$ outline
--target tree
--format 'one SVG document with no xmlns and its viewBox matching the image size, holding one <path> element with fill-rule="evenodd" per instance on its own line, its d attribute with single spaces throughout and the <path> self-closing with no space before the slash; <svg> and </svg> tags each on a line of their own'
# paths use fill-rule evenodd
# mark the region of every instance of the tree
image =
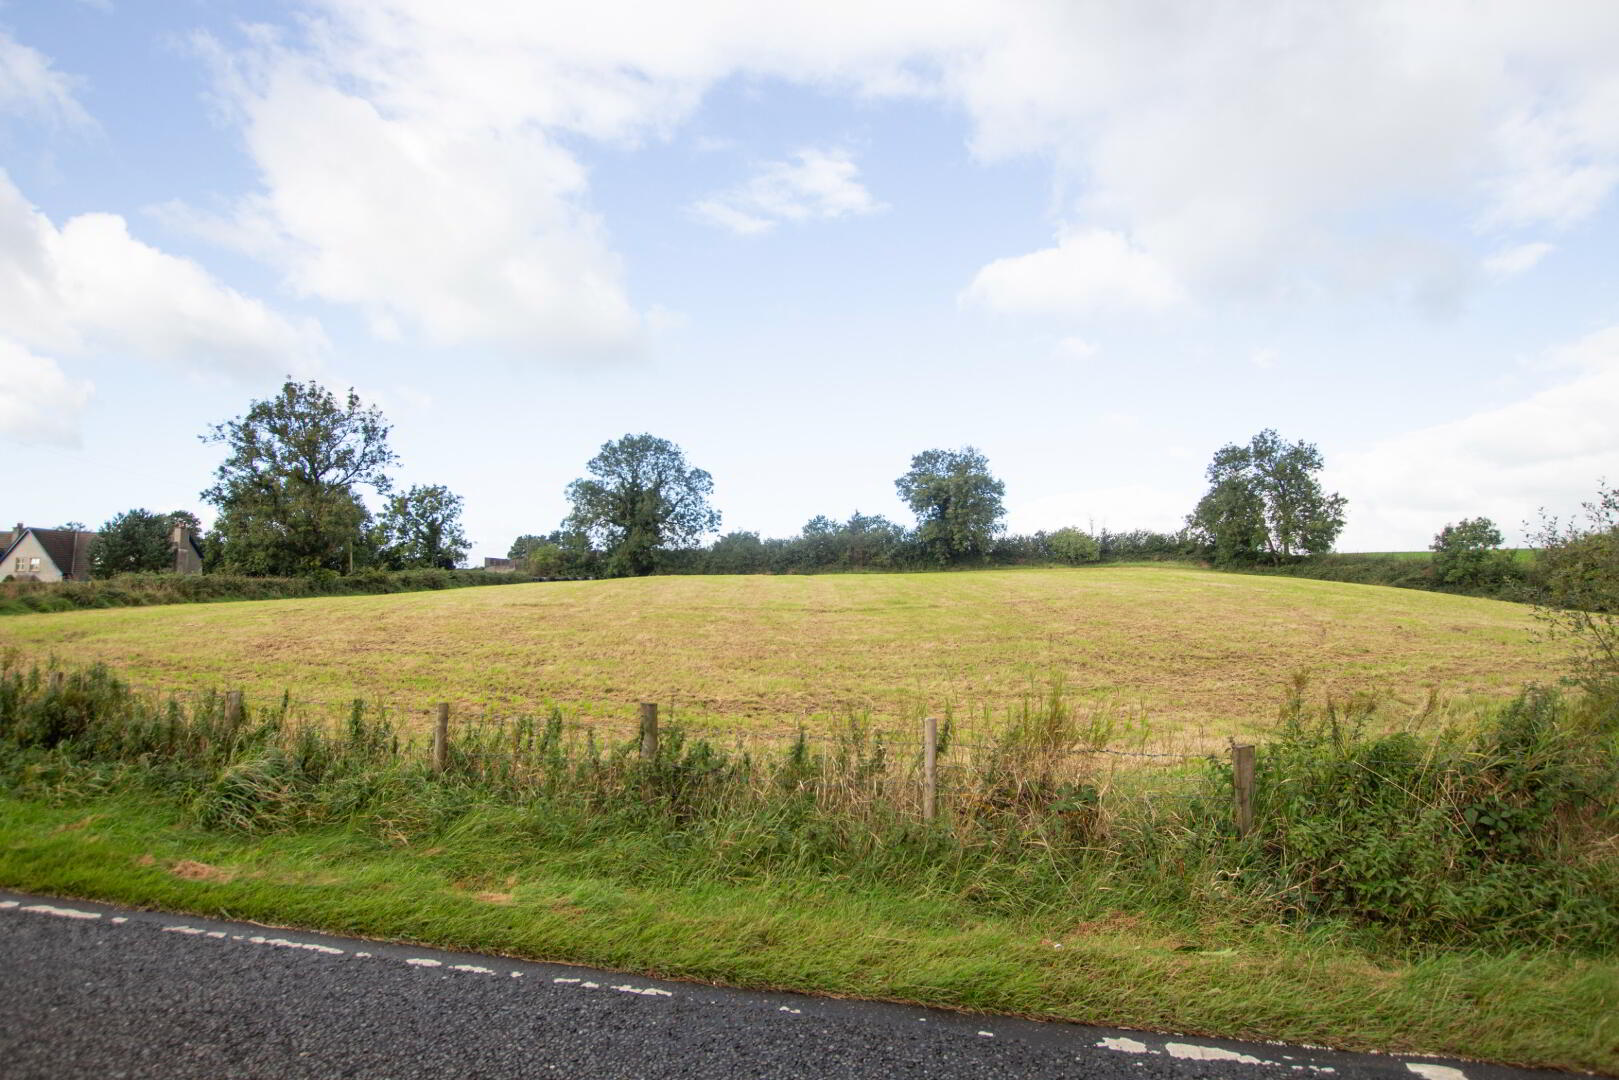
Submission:
<svg viewBox="0 0 1619 1080">
<path fill-rule="evenodd" d="M 574 507 L 563 527 L 585 534 L 607 552 L 606 572 L 611 576 L 646 575 L 656 568 L 658 552 L 668 547 L 688 545 L 718 528 L 721 516 L 709 504 L 713 478 L 706 471 L 688 466 L 681 450 L 672 442 L 643 433 L 608 442 L 586 466 L 592 477 L 574 480 L 565 492 Z"/>
<path fill-rule="evenodd" d="M 918 518 L 918 542 L 939 562 L 948 563 L 985 558 L 1002 527 L 1004 484 L 989 472 L 987 458 L 970 445 L 959 450 L 927 450 L 912 458 L 910 470 L 896 481 L 896 489 Z"/>
<path fill-rule="evenodd" d="M 228 569 L 255 574 L 299 574 L 348 568 L 366 547 L 371 517 L 357 490 L 364 486 L 386 495 L 392 486 L 384 470 L 398 460 L 386 442 L 390 430 L 377 408 L 364 408 L 352 388 L 341 403 L 327 389 L 312 381 L 301 384 L 288 379 L 275 398 L 253 402 L 245 415 L 212 427 L 202 441 L 225 444 L 230 454 L 216 471 L 216 484 L 201 495 L 221 510 L 213 532 L 222 565 Z"/>
<path fill-rule="evenodd" d="M 1300 555 L 1328 553 L 1343 527 L 1345 499 L 1341 495 L 1324 493 L 1315 475 L 1324 467 L 1320 452 L 1312 443 L 1285 443 L 1274 429 L 1264 429 L 1245 446 L 1230 443 L 1217 451 L 1205 475 L 1212 486 L 1188 518 L 1188 525 L 1219 562 L 1255 561 L 1262 558 L 1276 564 Z"/>
<path fill-rule="evenodd" d="M 1551 638 L 1565 640 L 1572 646 L 1574 681 L 1613 703 L 1619 702 L 1619 487 L 1599 486 L 1597 498 L 1582 505 L 1586 518 L 1585 525 L 1544 515 L 1532 543 L 1538 550 L 1530 580 L 1535 615 Z"/>
<path fill-rule="evenodd" d="M 1056 531 L 1046 538 L 1046 542 L 1053 556 L 1070 565 L 1077 565 L 1083 562 L 1094 562 L 1099 560 L 1101 555 L 1101 544 L 1093 537 L 1079 529 L 1068 527 Z"/>
<path fill-rule="evenodd" d="M 92 576 L 103 579 L 121 573 L 160 572 L 172 570 L 175 563 L 174 550 L 171 541 L 173 526 L 171 515 L 160 514 L 137 508 L 117 515 L 104 524 L 88 550 Z"/>
<path fill-rule="evenodd" d="M 1434 574 L 1440 583 L 1461 586 L 1484 586 L 1500 581 L 1511 573 L 1512 555 L 1499 549 L 1504 541 L 1502 535 L 1491 519 L 1480 517 L 1445 526 L 1432 542 Z"/>
<path fill-rule="evenodd" d="M 382 559 L 390 569 L 427 568 L 452 569 L 464 559 L 470 545 L 461 528 L 462 499 L 441 485 L 418 486 L 392 496 L 379 523 Z"/>
</svg>

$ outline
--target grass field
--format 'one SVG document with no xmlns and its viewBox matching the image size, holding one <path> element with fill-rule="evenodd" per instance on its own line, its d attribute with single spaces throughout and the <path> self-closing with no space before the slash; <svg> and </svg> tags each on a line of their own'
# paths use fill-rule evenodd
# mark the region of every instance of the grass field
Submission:
<svg viewBox="0 0 1619 1080">
<path fill-rule="evenodd" d="M 559 705 L 574 716 L 630 718 L 636 701 L 658 701 L 686 723 L 782 729 L 861 713 L 888 723 L 953 708 L 959 717 L 997 713 L 1060 678 L 1076 699 L 1146 720 L 1151 737 L 1219 740 L 1266 722 L 1293 673 L 1308 670 L 1317 690 L 1340 694 L 1373 689 L 1399 705 L 1418 708 L 1432 686 L 1453 697 L 1507 695 L 1526 680 L 1550 681 L 1561 665 L 1550 648 L 1533 642 L 1529 612 L 1517 604 L 1431 593 L 1165 566 L 936 574 L 696 577 L 545 583 L 484 590 L 139 608 L 10 617 L 0 624 L 0 646 L 74 663 L 106 661 L 137 684 L 166 688 L 242 688 L 258 699 L 288 691 L 300 702 L 340 704 L 358 695 L 413 715 L 444 699 L 464 710 L 505 715 Z"/>
</svg>

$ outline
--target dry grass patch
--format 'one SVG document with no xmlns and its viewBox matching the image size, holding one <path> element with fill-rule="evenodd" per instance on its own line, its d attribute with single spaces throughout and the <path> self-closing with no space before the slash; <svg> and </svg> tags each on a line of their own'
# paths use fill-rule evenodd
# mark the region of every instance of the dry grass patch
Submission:
<svg viewBox="0 0 1619 1080">
<path fill-rule="evenodd" d="M 1196 745 L 1273 714 L 1279 689 L 1296 670 L 1310 670 L 1318 690 L 1341 695 L 1373 689 L 1416 711 L 1433 686 L 1459 698 L 1507 696 L 1525 681 L 1553 679 L 1562 658 L 1532 640 L 1528 611 L 1518 604 L 1416 591 L 1162 566 L 937 574 L 699 577 L 551 583 L 449 592 L 124 609 L 12 617 L 0 624 L 0 644 L 80 662 L 106 661 L 138 684 L 168 688 L 241 687 L 260 702 L 290 690 L 295 700 L 335 710 L 358 696 L 425 720 L 433 702 L 449 699 L 459 715 L 535 713 L 558 705 L 570 714 L 628 723 L 637 701 L 657 701 L 687 724 L 772 730 L 824 725 L 856 714 L 895 724 L 953 707 L 958 717 L 996 715 L 1056 677 L 1089 706 L 1147 720 L 1154 738 L 1185 735 Z"/>
</svg>

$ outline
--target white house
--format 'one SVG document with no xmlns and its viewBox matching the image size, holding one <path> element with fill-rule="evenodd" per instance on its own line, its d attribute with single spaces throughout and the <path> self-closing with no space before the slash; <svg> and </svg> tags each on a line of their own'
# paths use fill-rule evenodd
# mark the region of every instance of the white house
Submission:
<svg viewBox="0 0 1619 1080">
<path fill-rule="evenodd" d="M 19 523 L 13 533 L 0 532 L 0 580 L 7 578 L 37 581 L 90 580 L 89 549 L 98 534 L 90 531 L 28 528 Z M 200 573 L 202 568 L 202 549 L 192 531 L 184 525 L 176 524 L 171 535 L 174 559 L 171 570 L 176 573 Z"/>
</svg>

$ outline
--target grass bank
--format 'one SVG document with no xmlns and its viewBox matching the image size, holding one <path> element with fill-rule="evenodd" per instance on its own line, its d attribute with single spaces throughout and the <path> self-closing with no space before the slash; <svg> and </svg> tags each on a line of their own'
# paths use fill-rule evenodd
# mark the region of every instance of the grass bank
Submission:
<svg viewBox="0 0 1619 1080">
<path fill-rule="evenodd" d="M 137 683 L 171 689 L 238 688 L 263 701 L 288 691 L 302 702 L 385 701 L 401 715 L 424 716 L 437 701 L 450 701 L 460 713 L 521 714 L 559 706 L 571 714 L 626 719 L 637 701 L 656 701 L 688 723 L 794 731 L 801 722 L 823 729 L 853 713 L 896 724 L 952 707 L 958 717 L 1004 712 L 1055 673 L 1076 696 L 1142 720 L 1155 738 L 1216 747 L 1274 711 L 1276 690 L 1301 668 L 1313 671 L 1318 687 L 1341 696 L 1370 690 L 1412 712 L 1439 686 L 1451 697 L 1509 698 L 1525 681 L 1551 681 L 1562 668 L 1561 655 L 1532 639 L 1533 622 L 1523 606 L 1468 597 L 1164 566 L 804 576 L 673 577 L 518 585 L 506 588 L 84 612 L 0 620 L 0 641 L 42 658 L 111 663 Z"/>
<path fill-rule="evenodd" d="M 897 793 L 914 786 L 915 763 L 871 730 L 853 729 L 833 741 L 792 741 L 773 754 L 729 750 L 673 731 L 650 761 L 630 745 L 565 738 L 557 720 L 463 737 L 439 774 L 409 737 L 357 707 L 340 730 L 296 725 L 279 705 L 184 704 L 132 694 L 105 671 L 71 672 L 59 681 L 13 665 L 0 676 L 0 883 L 23 888 L 660 974 L 1105 1023 L 1614 1071 L 1619 1061 L 1619 874 L 1614 715 L 1585 702 L 1528 692 L 1469 730 L 1369 731 L 1369 703 L 1313 704 L 1301 687 L 1259 753 L 1257 828 L 1243 837 L 1231 827 L 1229 774 L 1216 760 L 1173 766 L 1173 782 L 1133 773 L 1110 784 L 1086 766 L 1089 733 L 1059 695 L 1012 718 L 994 743 L 947 750 L 946 789 L 938 823 L 923 823 Z"/>
<path fill-rule="evenodd" d="M 536 578 L 480 570 L 425 569 L 398 571 L 362 571 L 345 576 L 329 572 L 289 578 L 218 574 L 131 573 L 86 582 L 68 581 L 56 582 L 0 581 L 0 616 L 67 612 L 80 610 L 248 600 L 273 600 L 328 596 L 386 594 L 533 582 Z"/>
</svg>

